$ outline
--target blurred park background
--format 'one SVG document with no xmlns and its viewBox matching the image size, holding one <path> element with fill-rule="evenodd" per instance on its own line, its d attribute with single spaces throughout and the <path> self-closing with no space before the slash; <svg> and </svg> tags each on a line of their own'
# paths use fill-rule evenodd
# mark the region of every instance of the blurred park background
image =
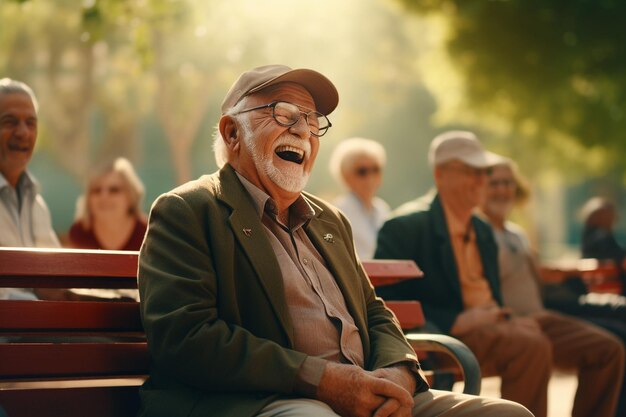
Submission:
<svg viewBox="0 0 626 417">
<path fill-rule="evenodd" d="M 429 143 L 437 133 L 453 128 L 473 129 L 489 149 L 515 158 L 533 187 L 532 201 L 515 217 L 526 226 L 544 258 L 577 256 L 582 224 L 577 216 L 579 207 L 592 195 L 606 196 L 625 208 L 626 104 L 626 3 L 615 0 L 319 0 L 312 2 L 281 0 L 0 0 L 0 77 L 12 77 L 30 83 L 40 100 L 40 130 L 37 148 L 30 168 L 40 182 L 58 234 L 64 234 L 72 222 L 76 198 L 81 193 L 85 176 L 93 166 L 121 155 L 132 160 L 147 187 L 146 211 L 156 196 L 187 180 L 216 170 L 211 148 L 213 129 L 220 115 L 220 102 L 239 73 L 254 66 L 275 63 L 316 69 L 331 78 L 340 92 L 340 106 L 330 117 L 333 127 L 324 139 L 308 190 L 330 199 L 341 190 L 328 173 L 328 160 L 333 147 L 346 137 L 361 136 L 379 140 L 387 148 L 389 163 L 380 195 L 395 207 L 426 192 L 433 184 L 426 156 Z M 626 221 L 619 221 L 617 239 L 626 242 Z"/>
</svg>

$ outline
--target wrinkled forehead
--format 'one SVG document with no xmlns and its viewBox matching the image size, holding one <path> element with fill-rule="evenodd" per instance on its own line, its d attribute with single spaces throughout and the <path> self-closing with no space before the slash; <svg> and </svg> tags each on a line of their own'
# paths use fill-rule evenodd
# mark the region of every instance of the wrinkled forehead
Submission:
<svg viewBox="0 0 626 417">
<path fill-rule="evenodd" d="M 254 93 L 248 96 L 248 100 L 258 101 L 260 104 L 275 101 L 284 101 L 289 102 L 310 110 L 316 110 L 315 102 L 308 90 L 299 84 L 290 82 L 276 84 Z"/>
<path fill-rule="evenodd" d="M 37 115 L 34 104 L 31 98 L 27 93 L 17 92 L 7 92 L 3 93 L 0 93 L 0 114 L 13 113 L 27 113 L 28 116 L 36 117 Z"/>
</svg>

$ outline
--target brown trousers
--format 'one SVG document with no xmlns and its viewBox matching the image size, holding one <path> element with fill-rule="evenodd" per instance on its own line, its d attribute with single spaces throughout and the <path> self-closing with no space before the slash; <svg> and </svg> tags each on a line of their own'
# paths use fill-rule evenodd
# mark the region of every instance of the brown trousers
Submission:
<svg viewBox="0 0 626 417">
<path fill-rule="evenodd" d="M 625 356 L 623 343 L 609 333 L 597 327 L 577 319 L 550 311 L 545 311 L 528 317 L 518 318 L 475 329 L 465 335 L 459 337 L 476 355 L 484 375 L 496 375 L 502 378 L 501 397 L 524 404 L 536 417 L 547 417 L 547 387 L 552 368 L 577 370 L 579 382 L 572 413 L 573 417 L 614 417 L 623 376 Z"/>
<path fill-rule="evenodd" d="M 481 397 L 445 391 L 431 390 L 418 394 L 414 397 L 415 405 L 412 411 L 412 416 L 417 417 L 533 417 L 529 411 L 518 404 L 504 400 Z M 340 417 L 327 405 L 319 401 L 310 399 L 281 399 L 268 404 L 256 417 Z"/>
</svg>

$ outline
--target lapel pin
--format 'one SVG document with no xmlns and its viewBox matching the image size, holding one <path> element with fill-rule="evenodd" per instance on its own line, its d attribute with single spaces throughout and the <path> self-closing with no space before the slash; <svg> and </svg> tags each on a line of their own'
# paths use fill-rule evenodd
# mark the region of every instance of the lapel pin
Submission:
<svg viewBox="0 0 626 417">
<path fill-rule="evenodd" d="M 334 243 L 334 238 L 332 234 L 328 233 L 323 236 L 323 238 L 324 240 L 330 243 Z"/>
<path fill-rule="evenodd" d="M 252 229 L 247 228 L 243 228 L 243 232 L 245 236 L 250 237 L 252 233 Z"/>
</svg>

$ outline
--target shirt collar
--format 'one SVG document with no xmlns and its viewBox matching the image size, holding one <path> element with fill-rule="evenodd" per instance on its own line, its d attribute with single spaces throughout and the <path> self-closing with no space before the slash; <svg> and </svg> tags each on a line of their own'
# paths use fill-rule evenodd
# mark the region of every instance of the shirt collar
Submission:
<svg viewBox="0 0 626 417">
<path fill-rule="evenodd" d="M 30 189 L 37 191 L 39 187 L 38 183 L 32 175 L 28 171 L 24 171 L 18 180 L 16 188 L 21 192 Z M 0 189 L 7 187 L 11 187 L 4 175 L 0 172 Z"/>
<path fill-rule="evenodd" d="M 235 171 L 239 179 L 251 197 L 256 211 L 260 218 L 262 217 L 264 212 L 266 212 L 275 219 L 278 214 L 277 203 L 266 193 L 244 177 L 239 172 Z M 290 217 L 290 223 L 294 229 L 304 224 L 316 214 L 312 206 L 300 195 L 290 207 L 289 213 Z"/>
<path fill-rule="evenodd" d="M 445 215 L 447 225 L 449 230 L 450 236 L 463 237 L 467 241 L 474 238 L 475 234 L 472 224 L 471 217 L 467 223 L 464 223 L 463 221 L 453 214 L 453 212 L 447 208 L 444 202 L 442 200 L 442 205 Z"/>
</svg>

